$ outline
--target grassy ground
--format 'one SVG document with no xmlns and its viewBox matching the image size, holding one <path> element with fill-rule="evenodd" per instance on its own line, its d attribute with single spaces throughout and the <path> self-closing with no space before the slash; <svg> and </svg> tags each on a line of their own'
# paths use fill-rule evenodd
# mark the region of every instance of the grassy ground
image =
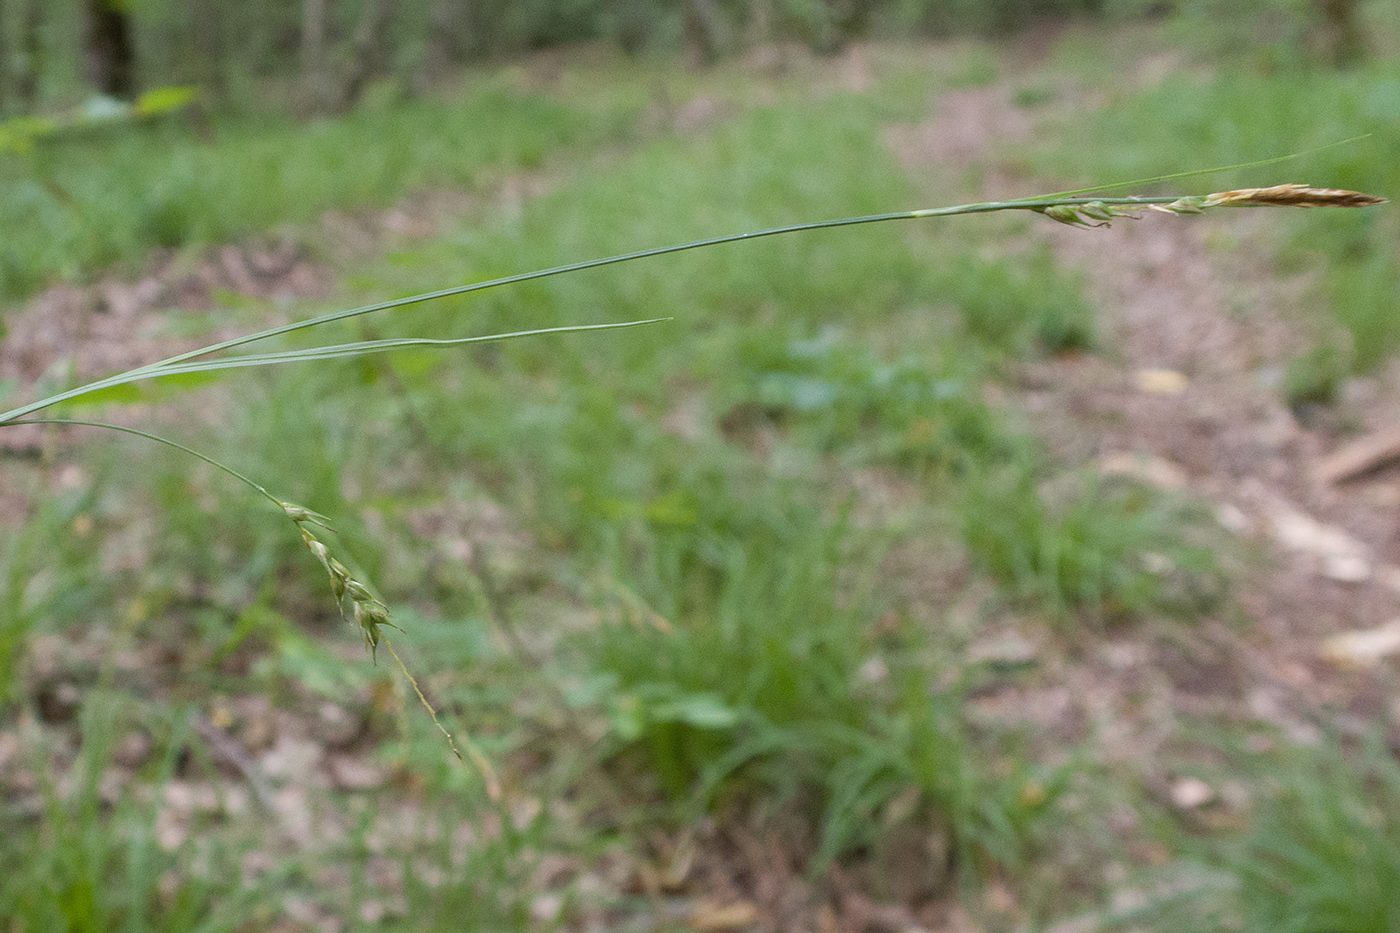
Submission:
<svg viewBox="0 0 1400 933">
<path fill-rule="evenodd" d="M 1097 929 L 1144 921 L 1120 902 L 1134 891 L 1153 921 L 1190 908 L 1201 928 L 1275 928 L 1279 916 L 1350 931 L 1393 927 L 1383 894 L 1396 870 L 1392 762 L 1380 746 L 1359 752 L 1376 779 L 1338 780 L 1333 756 L 1295 755 L 1271 784 L 1258 784 L 1233 732 L 1212 743 L 1185 729 L 1171 760 L 1218 760 L 1261 801 L 1251 815 L 1198 825 L 1155 796 L 1092 735 L 1039 728 L 1034 710 L 995 716 L 996 696 L 1073 670 L 1101 639 L 1142 632 L 1170 644 L 1235 613 L 1222 580 L 1233 555 L 1188 497 L 1053 457 L 1019 399 L 1020 381 L 1041 362 L 1112 352 L 1080 277 L 1031 240 L 1026 223 L 977 218 L 805 234 L 575 275 L 394 312 L 339 337 L 450 336 L 666 315 L 673 321 L 642 329 L 259 373 L 167 402 L 150 421 L 334 520 L 339 551 L 380 588 L 403 630 L 393 641 L 452 731 L 478 745 L 500 774 L 500 792 L 452 756 L 382 651 L 376 668 L 333 608 L 322 572 L 282 522 L 221 475 L 132 439 L 56 438 L 38 462 L 5 461 L 6 483 L 31 495 L 0 549 L 0 778 L 12 791 L 0 822 L 16 844 L 0 850 L 0 914 L 17 930 L 888 928 L 960 922 L 987 929 L 1037 928 L 1085 911 Z M 218 126 L 211 142 L 170 127 L 71 143 L 37 160 L 3 216 L 56 235 L 8 239 L 2 262 L 12 293 L 164 246 L 214 241 L 435 185 L 482 186 L 483 196 L 432 236 L 332 272 L 345 285 L 331 300 L 293 305 L 292 315 L 706 235 L 907 206 L 937 190 L 943 203 L 975 196 L 962 172 L 908 175 L 888 146 L 889 127 L 920 122 L 946 91 L 998 79 L 998 50 L 874 48 L 839 64 L 795 58 L 776 74 L 738 63 L 704 76 L 570 56 L 471 82 L 467 93 L 397 104 L 314 127 Z M 1096 120 L 1134 119 L 1132 138 L 1082 170 L 1103 179 L 1153 170 L 1141 124 L 1188 119 L 1170 81 L 1113 102 Z M 1205 78 L 1208 93 L 1283 100 L 1314 77 Z M 1362 149 L 1313 180 L 1387 189 Z M 492 201 L 489 183 L 523 170 L 542 174 L 544 193 L 521 203 Z M 1191 154 L 1201 164 L 1256 156 L 1223 138 Z M 51 197 L 43 179 L 59 182 L 83 210 Z"/>
<path fill-rule="evenodd" d="M 1279 169 L 1292 177 L 1329 179 L 1329 184 L 1360 190 L 1396 190 L 1400 169 L 1383 155 L 1400 143 L 1400 59 L 1394 54 L 1394 4 L 1377 2 L 1365 5 L 1375 54 L 1348 70 L 1326 69 L 1310 61 L 1305 46 L 1270 39 L 1266 29 L 1241 42 L 1239 54 L 1216 57 L 1200 50 L 1165 52 L 1166 68 L 1112 91 L 1106 105 L 1070 119 L 1064 138 L 1072 141 L 1057 162 L 1059 170 L 1077 178 L 1136 178 L 1183 170 L 1182 151 L 1190 151 L 1189 167 L 1223 165 L 1304 152 L 1363 135 L 1364 139 L 1312 153 Z M 1400 293 L 1400 270 L 1391 247 L 1398 235 L 1394 216 L 1380 214 L 1315 216 L 1291 229 L 1274 248 L 1281 275 L 1302 269 L 1316 272 L 1307 302 L 1321 312 L 1309 323 L 1316 331 L 1316 348 L 1294 362 L 1287 388 L 1296 401 L 1335 400 L 1337 387 L 1349 372 L 1374 372 L 1400 345 L 1400 326 L 1393 311 Z M 1059 66 L 1082 73 L 1087 59 L 1109 62 L 1093 39 L 1064 44 L 1059 51 Z M 1224 187 L 1245 177 L 1225 175 L 1211 180 Z M 1240 31 L 1249 36 L 1248 16 L 1241 16 Z"/>
<path fill-rule="evenodd" d="M 600 68 L 609 93 L 564 100 L 532 92 L 513 72 L 467 74 L 459 84 L 430 97 L 403 100 L 389 88 L 350 117 L 309 121 L 272 116 L 231 120 L 168 118 L 140 128 L 100 128 L 3 158 L 16 180 L 0 193 L 0 216 L 8 229 L 26 229 L 31 235 L 7 238 L 0 252 L 0 297 L 19 298 L 59 279 L 80 278 L 113 264 L 138 265 L 156 247 L 180 248 L 227 242 L 290 224 L 308 224 L 329 209 L 384 206 L 422 187 L 479 187 L 501 175 L 539 167 L 546 157 L 578 145 L 583 152 L 625 137 L 645 99 L 645 89 Z"/>
</svg>

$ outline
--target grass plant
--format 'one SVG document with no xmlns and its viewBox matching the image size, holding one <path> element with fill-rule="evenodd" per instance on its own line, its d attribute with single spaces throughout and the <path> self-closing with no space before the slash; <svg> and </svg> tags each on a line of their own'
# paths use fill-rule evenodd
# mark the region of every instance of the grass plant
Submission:
<svg viewBox="0 0 1400 933">
<path fill-rule="evenodd" d="M 1400 926 L 1400 904 L 1393 895 L 1400 883 L 1400 766 L 1384 743 L 1373 735 L 1361 748 L 1348 752 L 1333 738 L 1315 748 L 1295 750 L 1264 779 L 1254 827 L 1230 857 L 1230 870 L 1239 878 L 1238 906 L 1243 930 L 1296 932 L 1324 929 L 1345 933 L 1377 933 Z"/>
<path fill-rule="evenodd" d="M 1119 197 L 1097 190 L 922 211 L 881 213 L 909 190 L 881 140 L 881 118 L 859 94 L 834 94 L 827 100 L 759 106 L 700 134 L 658 136 L 598 174 L 541 197 L 523 214 L 504 209 L 357 272 L 356 288 L 403 297 L 318 315 L 48 395 L 9 403 L 0 426 L 36 419 L 101 421 L 101 407 L 127 402 L 183 405 L 172 387 L 223 413 L 216 431 L 180 426 L 182 442 L 220 465 L 169 448 L 144 466 L 147 491 L 99 500 L 99 529 L 157 504 L 160 514 L 141 568 L 113 585 L 148 608 L 139 634 L 186 650 L 180 690 L 266 691 L 283 704 L 363 706 L 381 757 L 403 769 L 391 787 L 336 801 L 349 809 L 408 802 L 444 825 L 430 846 L 400 852 L 400 896 L 380 898 L 384 850 L 368 824 L 331 858 L 357 866 L 351 916 L 374 901 L 396 905 L 364 928 L 528 928 L 536 858 L 569 834 L 552 811 L 591 813 L 598 847 L 635 828 L 781 810 L 815 826 L 806 854 L 815 873 L 838 858 L 894 865 L 893 836 L 925 838 L 938 882 L 1029 866 L 1067 778 L 1056 765 L 1023 761 L 1017 735 L 973 719 L 954 620 L 917 603 L 894 560 L 912 510 L 947 511 L 1001 589 L 1069 622 L 1160 610 L 1171 602 L 1171 572 L 1191 568 L 1176 512 L 1142 489 L 1082 485 L 1043 500 L 1050 470 L 1007 408 L 988 404 L 986 389 L 1009 358 L 1092 348 L 1096 329 L 1078 282 L 1043 257 L 1003 256 L 976 239 L 936 239 L 920 224 L 872 229 L 873 223 L 1019 210 L 1082 226 L 1156 210 L 1191 213 L 1247 204 L 1354 204 L 1349 195 L 1286 186 L 1194 196 Z M 501 780 L 500 800 L 452 759 L 408 686 L 334 652 L 317 627 L 345 608 L 372 653 L 388 636 L 449 729 L 464 721 Z M 62 534 L 77 516 L 55 511 L 51 527 L 37 520 L 16 541 L 66 540 L 74 566 L 97 547 Z M 292 524 L 233 507 L 226 465 Z M 606 337 L 570 323 L 605 312 L 618 321 L 676 320 Z M 646 245 L 814 215 L 839 217 L 649 249 Z M 232 368 L 253 369 L 219 395 L 196 381 Z M 57 624 L 45 602 L 33 602 L 15 632 Z M 425 277 L 470 283 L 413 295 Z M 17 568 L 34 559 L 9 540 L 0 547 Z M 1006 476 L 1013 509 L 987 503 Z M 876 508 L 881 493 L 918 503 Z M 502 606 L 526 650 L 503 631 Z"/>
<path fill-rule="evenodd" d="M 1033 466 L 1022 459 L 1000 469 L 978 471 L 969 478 L 964 501 L 960 503 L 964 538 L 970 554 L 1019 598 L 1054 618 L 1083 620 L 1085 614 L 1099 626 L 1156 612 L 1196 616 L 1218 596 L 1222 578 L 1211 547 L 1190 541 L 1193 524 L 1200 539 L 1202 522 L 1193 521 L 1184 505 L 1147 486 L 1091 476 L 1061 476 L 1047 484 Z"/>
<path fill-rule="evenodd" d="M 178 713 L 162 754 L 139 788 L 117 784 L 110 760 L 121 719 L 132 714 L 125 699 L 109 693 L 84 706 L 80 728 L 83 740 L 71 769 L 59 776 L 41 757 L 36 763 L 45 785 L 42 819 L 37 822 L 9 811 L 0 820 L 10 842 L 0 850 L 0 913 L 14 929 L 38 929 L 75 933 L 117 930 L 232 931 L 240 929 L 257 901 L 257 890 L 242 883 L 232 853 L 212 831 L 171 846 L 157 840 L 156 823 L 160 800 L 177 767 L 178 753 L 187 737 Z"/>
<path fill-rule="evenodd" d="M 220 121 L 217 139 L 190 146 L 189 128 L 174 120 L 76 139 L 40 141 L 28 155 L 0 154 L 0 162 L 13 179 L 0 193 L 0 225 L 32 231 L 32 235 L 6 238 L 0 248 L 0 298 L 21 297 L 57 279 L 70 279 L 115 264 L 140 260 L 153 248 L 219 243 L 269 232 L 279 224 L 306 224 L 330 209 L 384 205 L 422 188 L 444 186 L 478 187 L 491 178 L 540 167 L 551 152 L 597 148 L 624 135 L 636 114 L 637 104 L 626 93 L 578 107 L 520 88 L 508 78 L 475 76 L 459 90 L 309 123 L 267 116 Z"/>
<path fill-rule="evenodd" d="M 1097 912 L 1095 928 L 1107 930 L 1154 929 L 1236 930 L 1251 933 L 1327 930 L 1339 933 L 1378 933 L 1395 929 L 1400 918 L 1393 892 L 1400 881 L 1400 764 L 1379 734 L 1371 733 L 1356 742 L 1330 734 L 1309 745 L 1284 744 L 1265 754 L 1240 753 L 1235 773 L 1248 776 L 1252 798 L 1249 824 L 1233 831 L 1187 842 L 1188 860 L 1142 879 L 1143 890 L 1152 892 L 1120 907 Z"/>
<path fill-rule="evenodd" d="M 1298 164 L 1298 175 L 1335 179 L 1340 186 L 1390 192 L 1400 187 L 1400 170 L 1389 156 L 1400 142 L 1400 76 L 1394 56 L 1376 54 L 1348 69 L 1328 68 L 1295 55 L 1283 69 L 1253 68 L 1246 57 L 1233 56 L 1209 68 L 1177 69 L 1158 80 L 1115 94 L 1102 111 L 1087 111 L 1073 120 L 1064 137 L 1068 144 L 1046 162 L 1065 172 L 1090 172 L 1090 177 L 1158 174 L 1178 164 L 1179 141 L 1191 139 L 1193 156 L 1206 163 L 1226 161 L 1233 155 L 1305 150 L 1329 140 L 1369 133 L 1362 143 L 1313 151 Z M 1400 327 L 1393 312 L 1400 290 L 1400 272 L 1391 247 L 1397 235 L 1393 216 L 1317 214 L 1279 234 L 1275 245 L 1281 271 L 1317 270 L 1303 304 L 1317 311 L 1320 319 L 1303 323 L 1326 335 L 1339 325 L 1348 337 L 1346 351 L 1353 372 L 1371 371 L 1400 344 Z M 1395 42 L 1394 17 L 1378 16 L 1372 40 L 1379 46 Z M 1070 45 L 1061 61 L 1069 73 L 1087 67 L 1077 56 L 1082 47 Z M 1095 153 L 1087 165 L 1085 151 Z M 1375 4 L 1378 11 L 1394 4 Z"/>
</svg>

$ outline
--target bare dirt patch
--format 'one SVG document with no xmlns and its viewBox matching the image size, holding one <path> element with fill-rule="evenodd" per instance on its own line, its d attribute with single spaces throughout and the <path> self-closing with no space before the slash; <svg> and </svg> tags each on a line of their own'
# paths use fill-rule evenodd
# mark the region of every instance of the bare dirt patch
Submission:
<svg viewBox="0 0 1400 933">
<path fill-rule="evenodd" d="M 1223 619 L 1171 638 L 1182 650 L 1142 632 L 1102 646 L 1060 672 L 1079 685 L 1066 709 L 1099 724 L 1099 744 L 1153 762 L 1179 714 L 1214 712 L 1280 724 L 1288 733 L 1305 738 L 1311 721 L 1359 727 L 1362 712 L 1387 713 L 1378 681 L 1360 661 L 1350 671 L 1323 659 L 1328 638 L 1349 630 L 1378 628 L 1399 615 L 1400 492 L 1391 478 L 1334 487 L 1316 481 L 1318 465 L 1340 442 L 1331 424 L 1303 425 L 1284 403 L 1279 381 L 1288 361 L 1308 347 L 1300 280 L 1279 275 L 1269 260 L 1266 225 L 1288 221 L 1282 214 L 1243 213 L 1201 218 L 1156 216 L 1115 222 L 1112 229 L 1080 230 L 1047 223 L 1033 231 L 1065 265 L 1085 270 L 1090 297 L 1100 306 L 1104 343 L 1097 354 L 1068 356 L 1025 366 L 1020 378 L 1025 400 L 1046 442 L 1067 466 L 1093 464 L 1205 500 L 1242 547 L 1264 555 L 1234 568 L 1233 601 L 1245 624 Z M 902 163 L 913 171 L 934 166 L 981 181 L 980 197 L 1026 194 L 1015 151 L 1054 129 L 1016 106 L 1010 82 L 943 94 L 926 124 L 891 131 L 889 142 Z M 1385 426 L 1374 379 L 1356 392 L 1355 416 L 1370 426 Z M 1045 687 L 1007 701 L 1027 714 L 1046 709 Z M 1035 191 L 1067 187 L 1051 180 L 1033 184 Z"/>
</svg>

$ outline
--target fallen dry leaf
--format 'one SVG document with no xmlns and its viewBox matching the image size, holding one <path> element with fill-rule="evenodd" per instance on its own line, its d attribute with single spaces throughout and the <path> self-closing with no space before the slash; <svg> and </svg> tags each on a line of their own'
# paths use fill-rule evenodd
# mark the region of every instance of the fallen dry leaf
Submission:
<svg viewBox="0 0 1400 933">
<path fill-rule="evenodd" d="M 739 901 L 722 905 L 704 901 L 689 913 L 686 923 L 691 929 L 699 931 L 725 931 L 748 927 L 755 923 L 758 917 L 757 908 L 751 901 Z"/>
<path fill-rule="evenodd" d="M 1167 395 L 1174 395 L 1182 393 L 1187 386 L 1188 380 L 1184 374 L 1173 370 L 1150 368 L 1138 370 L 1135 374 L 1135 381 L 1139 390 L 1150 394 Z"/>
<path fill-rule="evenodd" d="M 1339 666 L 1357 668 L 1372 666 L 1387 658 L 1400 652 L 1400 618 L 1378 628 L 1348 631 L 1329 637 L 1323 642 L 1320 652 L 1321 656 Z"/>
<path fill-rule="evenodd" d="M 1372 571 L 1370 554 L 1366 546 L 1338 528 L 1324 524 L 1282 502 L 1275 502 L 1270 507 L 1273 535 L 1279 543 L 1293 550 L 1311 554 L 1322 559 L 1324 575 L 1343 582 L 1361 582 L 1370 578 Z"/>
<path fill-rule="evenodd" d="M 1178 779 L 1171 784 L 1170 795 L 1172 803 L 1180 809 L 1189 810 L 1198 808 L 1212 801 L 1215 796 L 1213 789 L 1204 781 L 1195 777 L 1187 776 Z"/>
<path fill-rule="evenodd" d="M 1171 461 L 1147 453 L 1118 451 L 1106 454 L 1100 458 L 1098 465 L 1102 472 L 1109 475 L 1122 476 L 1142 482 L 1165 491 L 1179 491 L 1186 487 L 1188 478 L 1184 470 Z"/>
</svg>

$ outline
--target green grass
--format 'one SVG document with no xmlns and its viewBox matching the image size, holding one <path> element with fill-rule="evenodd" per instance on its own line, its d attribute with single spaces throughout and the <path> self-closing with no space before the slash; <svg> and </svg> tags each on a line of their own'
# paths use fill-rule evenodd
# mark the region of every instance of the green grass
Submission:
<svg viewBox="0 0 1400 933">
<path fill-rule="evenodd" d="M 1316 748 L 1296 750 L 1264 780 L 1254 827 L 1233 855 L 1230 867 L 1239 879 L 1238 904 L 1243 930 L 1289 933 L 1323 929 L 1344 933 L 1378 933 L 1400 927 L 1400 904 L 1393 895 L 1400 883 L 1400 766 L 1386 744 L 1374 738 L 1361 749 L 1349 752 L 1331 740 Z"/>
<path fill-rule="evenodd" d="M 1400 144 L 1400 71 L 1393 56 L 1373 56 L 1350 70 L 1329 69 L 1296 55 L 1286 67 L 1262 68 L 1233 56 L 1212 62 L 1210 68 L 1183 68 L 1137 90 L 1130 86 L 1113 94 L 1103 110 L 1086 112 L 1065 129 L 1065 147 L 1045 165 L 1069 177 L 1102 180 L 1137 178 L 1190 168 L 1233 164 L 1303 151 L 1365 134 L 1365 139 L 1309 155 L 1271 170 L 1270 177 L 1396 196 L 1400 191 L 1400 168 L 1391 155 Z M 1393 250 L 1398 231 L 1394 211 L 1372 212 L 1321 212 L 1280 223 L 1274 248 L 1280 271 L 1318 270 L 1307 304 L 1320 313 L 1305 325 L 1319 330 L 1323 344 L 1336 343 L 1339 333 L 1353 371 L 1370 372 L 1400 347 L 1400 320 L 1393 312 L 1400 299 L 1400 269 Z M 1201 182 L 1215 191 L 1264 183 L 1258 170 L 1209 177 Z M 1394 35 L 1393 22 L 1376 31 L 1371 40 L 1382 45 Z M 1073 71 L 1082 65 L 1068 55 L 1061 66 Z"/>
<path fill-rule="evenodd" d="M 693 554 L 682 540 L 657 542 L 658 553 L 631 553 L 615 574 L 666 622 L 664 626 L 623 610 L 583 647 L 608 707 L 616 767 L 622 774 L 647 774 L 669 798 L 703 808 L 764 800 L 768 806 L 798 803 L 815 810 L 819 840 L 814 857 L 818 868 L 856 848 L 878 849 L 906 822 L 936 821 L 950 861 L 960 869 L 1017 864 L 1029 851 L 1032 827 L 1052 798 L 1024 792 L 1038 783 L 1034 768 L 998 772 L 1003 758 L 973 744 L 963 715 L 955 665 L 931 663 L 937 652 L 924 627 L 908 617 L 884 637 L 873 633 L 891 610 L 880 597 L 879 544 L 800 514 L 786 519 L 765 514 L 756 528 L 704 532 L 705 553 Z M 677 592 L 689 595 L 684 605 L 667 606 Z M 867 553 L 864 561 L 838 551 L 850 548 Z"/>
<path fill-rule="evenodd" d="M 101 533 L 93 516 L 98 499 L 97 488 L 92 486 L 43 498 L 19 528 L 7 533 L 0 549 L 0 707 L 16 700 L 20 685 L 21 664 L 31 633 L 58 628 L 81 620 L 97 606 L 105 605 L 111 598 L 111 589 L 90 571 L 100 554 L 97 539 Z"/>
<path fill-rule="evenodd" d="M 1049 461 L 1015 405 L 987 401 L 1023 360 L 1096 350 L 1101 340 L 1080 280 L 988 218 L 959 218 L 796 235 L 580 273 L 394 311 L 371 321 L 376 336 L 448 336 L 668 315 L 667 325 L 231 375 L 220 387 L 163 396 L 166 432 L 249 473 L 275 493 L 333 516 L 337 545 L 396 610 L 395 643 L 452 730 L 469 733 L 506 774 L 512 808 L 540 802 L 539 816 L 503 826 L 474 772 L 460 767 L 392 671 L 340 653 L 360 637 L 335 616 L 325 574 L 276 513 L 224 475 L 132 438 L 89 442 L 75 455 L 107 479 L 86 499 L 56 500 L 0 548 L 9 594 L 30 590 L 0 618 L 8 723 L 25 704 L 25 641 L 78 617 L 110 630 L 121 617 L 176 670 L 151 703 L 259 694 L 298 717 L 334 702 L 365 716 L 375 759 L 401 768 L 392 784 L 366 793 L 326 793 L 323 805 L 356 827 L 329 850 L 283 857 L 255 904 L 230 903 L 233 928 L 283 917 L 287 895 L 309 897 L 356 929 L 529 929 L 541 858 L 562 852 L 583 862 L 707 820 L 724 829 L 774 817 L 799 823 L 809 836 L 799 858 L 814 880 L 835 861 L 897 869 L 901 834 L 925 840 L 936 890 L 993 877 L 1012 885 L 1054 859 L 1061 798 L 1093 779 L 1066 749 L 1040 754 L 1038 739 L 977 714 L 980 692 L 1016 681 L 962 663 L 988 615 L 1036 630 L 1045 619 L 1073 643 L 1169 614 L 1191 622 L 1219 598 L 1210 540 L 1188 506 L 1134 485 L 1086 476 Z M 556 89 L 557 98 L 491 84 L 453 102 L 419 101 L 298 131 L 221 125 L 212 145 L 180 139 L 173 127 L 72 147 L 70 172 L 97 191 L 104 152 L 135 176 L 142 155 L 176 179 L 175 238 L 216 239 L 345 205 L 383 203 L 413 186 L 471 183 L 614 139 L 628 144 L 520 206 L 484 207 L 441 237 L 351 269 L 333 307 L 635 249 L 795 221 L 899 209 L 940 178 L 908 179 L 884 145 L 885 124 L 923 115 L 931 94 L 968 69 L 919 72 L 901 55 L 875 56 L 873 90 L 733 89 L 756 80 L 737 69 L 689 85 L 744 101 L 703 131 L 628 136 L 621 131 L 649 77 Z M 125 922 L 131 896 L 153 904 L 145 923 L 222 923 L 222 888 L 138 844 L 153 814 L 135 799 L 116 814 L 89 807 L 78 825 L 46 810 L 32 836 L 57 889 L 95 889 L 92 878 L 129 878 L 121 891 L 102 889 L 91 916 Z M 107 216 L 108 260 L 138 255 L 166 221 L 122 208 Z M 372 817 L 411 804 L 429 842 L 385 848 Z M 566 924 L 612 896 L 556 884 Z M 186 913 L 143 895 L 168 869 L 188 893 Z M 92 856 L 60 865 L 58 840 L 90 840 Z M 495 619 L 503 608 L 536 659 L 517 653 Z M 61 531 L 88 512 L 96 523 L 91 542 Z M 305 201 L 278 187 L 285 155 L 287 181 L 308 176 Z M 95 587 L 95 563 L 117 551 L 128 556 Z M 47 589 L 24 583 L 43 556 L 54 576 Z M 384 921 L 356 920 L 368 903 L 393 903 Z M 230 186 L 232 206 L 220 206 L 208 175 Z M 372 336 L 344 324 L 325 335 L 350 340 Z M 65 613 L 51 594 L 88 592 Z M 493 597 L 469 557 L 492 566 Z M 163 138 L 172 151 L 157 165 L 148 148 Z"/>
<path fill-rule="evenodd" d="M 1197 617 L 1219 599 L 1223 581 L 1201 517 L 1192 515 L 1188 506 L 1146 486 L 1093 476 L 1066 475 L 1047 482 L 1022 460 L 1000 470 L 978 471 L 967 485 L 961 505 L 964 538 L 970 554 L 1013 595 L 1055 618 L 1067 619 L 1072 628 L 1082 627 L 1086 619 L 1101 625 L 1157 614 Z"/>
<path fill-rule="evenodd" d="M 42 141 L 29 156 L 0 155 L 8 180 L 0 194 L 0 228 L 27 231 L 25 236 L 6 236 L 0 246 L 0 298 L 18 298 L 56 280 L 79 278 L 117 263 L 138 264 L 152 248 L 218 243 L 260 234 L 285 224 L 307 224 L 329 209 L 383 206 L 413 191 L 437 187 L 473 187 L 510 173 L 539 168 L 552 153 L 571 147 L 582 152 L 624 136 L 639 109 L 628 92 L 570 105 L 544 93 L 525 90 L 509 78 L 474 74 L 454 93 L 365 108 L 344 117 L 297 121 L 270 115 L 215 122 L 203 140 L 174 119 L 153 125 L 95 130 L 81 136 Z"/>
<path fill-rule="evenodd" d="M 1228 771 L 1251 792 L 1246 825 L 1177 842 L 1189 854 L 1182 862 L 1139 878 L 1139 887 L 1154 894 L 1102 912 L 1099 928 L 1109 930 L 1152 929 L 1300 933 L 1323 930 L 1339 933 L 1380 933 L 1398 928 L 1400 913 L 1393 892 L 1400 881 L 1400 764 L 1377 732 L 1355 742 L 1328 735 L 1311 745 L 1283 744 L 1267 754 L 1250 754 L 1236 748 Z"/>
<path fill-rule="evenodd" d="M 9 841 L 0 853 L 0 914 L 16 929 L 38 929 L 77 933 L 118 930 L 237 931 L 244 917 L 252 915 L 258 892 L 241 884 L 233 852 L 223 845 L 213 827 L 205 827 L 171 850 L 157 841 L 155 829 L 159 799 L 176 768 L 177 753 L 187 735 L 167 735 L 166 752 L 141 776 L 141 787 L 109 781 L 110 754 L 128 698 L 98 692 L 84 706 L 80 731 L 82 742 L 76 761 L 62 774 L 47 771 L 43 748 L 33 748 L 45 783 L 43 811 L 36 822 L 12 812 L 0 816 L 0 824 Z M 103 795 L 109 787 L 117 787 L 115 802 Z"/>
</svg>

